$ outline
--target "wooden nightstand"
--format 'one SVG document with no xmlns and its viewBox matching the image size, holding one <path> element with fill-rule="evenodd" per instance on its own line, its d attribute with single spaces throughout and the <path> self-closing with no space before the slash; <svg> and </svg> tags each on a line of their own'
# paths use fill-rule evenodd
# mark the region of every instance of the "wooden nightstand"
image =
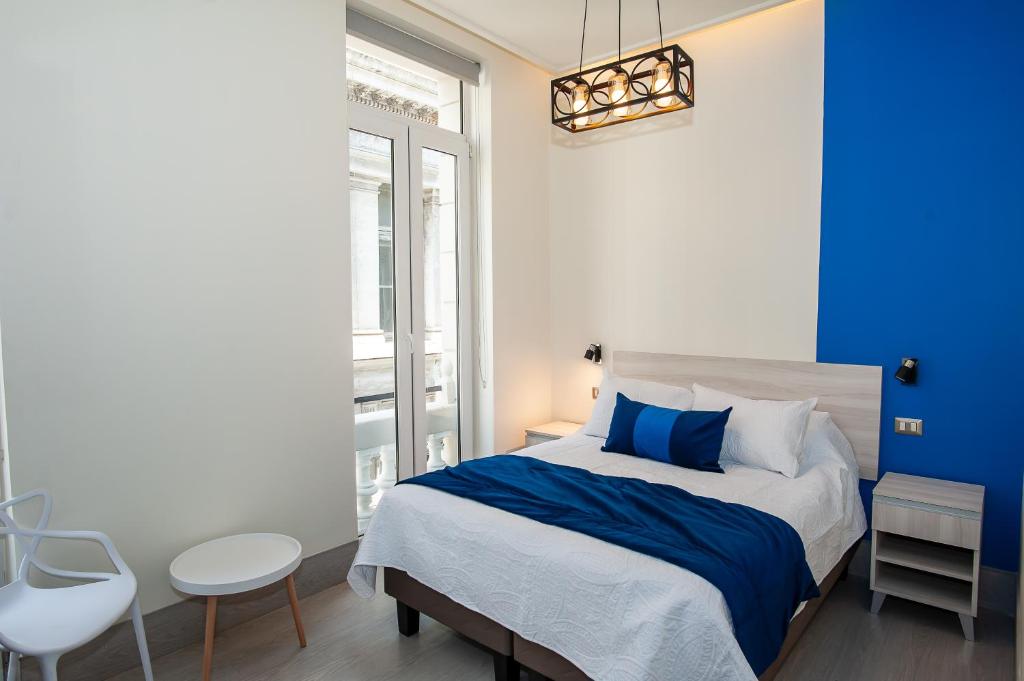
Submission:
<svg viewBox="0 0 1024 681">
<path fill-rule="evenodd" d="M 572 434 L 579 430 L 582 424 L 565 421 L 556 421 L 525 429 L 525 446 L 527 447 L 546 442 L 559 439 Z"/>
<path fill-rule="evenodd" d="M 873 491 L 871 586 L 873 593 L 871 612 L 877 614 L 887 594 L 908 599 L 958 613 L 965 638 L 974 641 L 974 618 L 977 614 L 979 566 L 984 495 L 984 486 L 946 481 L 887 472 Z"/>
</svg>

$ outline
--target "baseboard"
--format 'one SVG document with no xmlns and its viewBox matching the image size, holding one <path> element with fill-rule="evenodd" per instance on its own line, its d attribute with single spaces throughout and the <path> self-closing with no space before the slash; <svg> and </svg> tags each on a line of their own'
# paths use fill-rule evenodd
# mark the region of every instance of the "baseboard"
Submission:
<svg viewBox="0 0 1024 681">
<path fill-rule="evenodd" d="M 64 656 L 61 661 L 59 675 L 61 681 L 100 681 L 138 666 L 139 660 L 133 632 L 129 622 L 121 622 L 89 644 Z M 202 640 L 205 622 L 205 602 L 201 599 L 190 599 L 148 614 L 144 617 L 151 657 L 156 658 Z M 295 574 L 296 587 L 300 597 L 312 595 L 344 581 L 359 544 L 354 541 L 305 559 Z M 282 584 L 243 594 L 221 598 L 218 609 L 217 631 L 228 629 L 287 605 L 287 596 Z M 982 608 L 1013 616 L 1015 612 L 1017 581 L 1017 573 L 982 566 L 978 599 Z M 870 576 L 870 540 L 865 540 L 848 566 L 850 574 L 866 579 Z M 25 660 L 22 677 L 26 681 L 38 681 L 40 677 L 33 660 Z"/>
<path fill-rule="evenodd" d="M 979 608 L 990 610 L 1013 617 L 1016 617 L 1017 573 L 989 567 L 983 565 L 980 569 L 979 586 Z M 871 543 L 869 539 L 862 543 L 850 565 L 849 572 L 854 575 L 866 579 L 870 579 L 870 567 Z"/>
<path fill-rule="evenodd" d="M 123 622 L 116 625 L 89 644 L 67 654 L 60 660 L 59 675 L 60 681 L 100 681 L 138 666 L 140 662 L 131 622 Z M 145 615 L 144 620 L 151 658 L 156 658 L 203 640 L 205 624 L 205 599 L 189 599 Z M 354 541 L 306 558 L 295 573 L 296 588 L 300 598 L 314 594 L 345 581 L 359 543 Z M 219 598 L 216 630 L 224 630 L 261 616 L 289 604 L 283 582 L 252 592 Z M 26 681 L 37 681 L 40 677 L 34 660 L 26 659 L 23 664 L 22 678 Z"/>
</svg>

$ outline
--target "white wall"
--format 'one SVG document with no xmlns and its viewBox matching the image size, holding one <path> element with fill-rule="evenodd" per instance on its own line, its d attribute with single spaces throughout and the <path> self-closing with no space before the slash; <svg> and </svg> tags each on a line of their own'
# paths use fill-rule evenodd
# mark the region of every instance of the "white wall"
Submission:
<svg viewBox="0 0 1024 681">
<path fill-rule="evenodd" d="M 479 212 L 480 292 L 476 313 L 478 327 L 493 326 L 478 336 L 480 352 L 474 455 L 484 455 L 523 445 L 523 427 L 547 421 L 550 415 L 550 375 L 548 214 L 549 74 L 516 56 L 440 18 L 401 0 L 375 0 L 371 3 L 356 1 L 351 6 L 419 35 L 427 35 L 446 48 L 482 63 L 482 80 L 478 91 L 479 153 L 476 160 L 481 182 L 478 191 Z"/>
<path fill-rule="evenodd" d="M 489 95 L 491 186 L 491 226 L 492 280 L 491 284 L 493 336 L 494 442 L 492 451 L 504 451 L 524 444 L 524 427 L 549 421 L 551 410 L 551 394 L 549 242 L 549 183 L 548 168 L 550 75 L 494 48 L 495 57 L 489 60 L 488 81 L 492 84 Z"/>
<path fill-rule="evenodd" d="M 202 540 L 232 532 L 267 530 L 295 534 L 310 555 L 354 539 L 348 229 L 344 2 L 332 1 L 177 0 L 3 3 L 0 15 L 0 311 L 15 492 L 45 485 L 56 494 L 56 526 L 108 531 L 141 580 L 143 609 L 152 610 L 175 601 L 167 579 L 167 565 L 179 551 Z"/>
<path fill-rule="evenodd" d="M 581 358 L 589 342 L 602 342 L 607 352 L 618 349 L 726 356 L 811 360 L 815 358 L 822 143 L 824 0 L 798 1 L 688 35 L 678 41 L 695 61 L 696 107 L 690 110 L 573 136 L 552 128 L 551 163 L 551 280 L 552 396 L 554 417 L 585 420 L 592 405 L 589 388 L 600 381 L 600 371 Z"/>
<path fill-rule="evenodd" d="M 231 1 L 102 2 L 7 3 L 0 14 L 0 302 L 15 492 L 46 485 L 58 497 L 54 525 L 108 531 L 139 576 L 146 612 L 177 600 L 167 583 L 167 565 L 180 550 L 207 538 L 240 531 L 282 531 L 299 537 L 308 556 L 355 539 L 351 413 L 351 364 L 344 2 Z M 523 427 L 550 416 L 547 79 L 544 71 L 401 0 L 379 0 L 371 6 L 483 63 L 483 80 L 478 97 L 481 237 L 480 319 L 494 329 L 481 334 L 478 455 L 520 445 Z"/>
</svg>

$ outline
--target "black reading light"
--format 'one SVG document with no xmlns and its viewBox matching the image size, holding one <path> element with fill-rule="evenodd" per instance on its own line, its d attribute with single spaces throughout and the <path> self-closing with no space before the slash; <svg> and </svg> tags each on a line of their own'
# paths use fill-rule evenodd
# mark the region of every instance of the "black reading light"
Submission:
<svg viewBox="0 0 1024 681">
<path fill-rule="evenodd" d="M 601 344 L 590 344 L 587 348 L 584 355 L 584 358 L 596 364 L 601 364 L 602 359 L 601 348 Z"/>
<path fill-rule="evenodd" d="M 918 362 L 918 358 L 903 358 L 899 368 L 894 377 L 903 384 L 912 385 L 916 383 Z"/>
</svg>

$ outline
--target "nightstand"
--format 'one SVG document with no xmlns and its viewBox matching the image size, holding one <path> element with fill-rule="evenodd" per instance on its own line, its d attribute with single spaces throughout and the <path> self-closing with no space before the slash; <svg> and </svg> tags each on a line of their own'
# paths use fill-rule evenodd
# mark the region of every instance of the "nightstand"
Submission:
<svg viewBox="0 0 1024 681">
<path fill-rule="evenodd" d="M 877 613 L 888 594 L 956 612 L 959 616 L 965 639 L 974 641 L 974 618 L 977 613 L 981 534 L 985 488 L 981 486 L 887 472 L 873 491 L 871 586 L 873 593 L 871 612 Z"/>
<path fill-rule="evenodd" d="M 572 434 L 579 430 L 582 424 L 565 421 L 556 421 L 533 427 L 530 427 L 525 430 L 525 446 L 527 447 L 546 442 L 559 439 Z"/>
</svg>

